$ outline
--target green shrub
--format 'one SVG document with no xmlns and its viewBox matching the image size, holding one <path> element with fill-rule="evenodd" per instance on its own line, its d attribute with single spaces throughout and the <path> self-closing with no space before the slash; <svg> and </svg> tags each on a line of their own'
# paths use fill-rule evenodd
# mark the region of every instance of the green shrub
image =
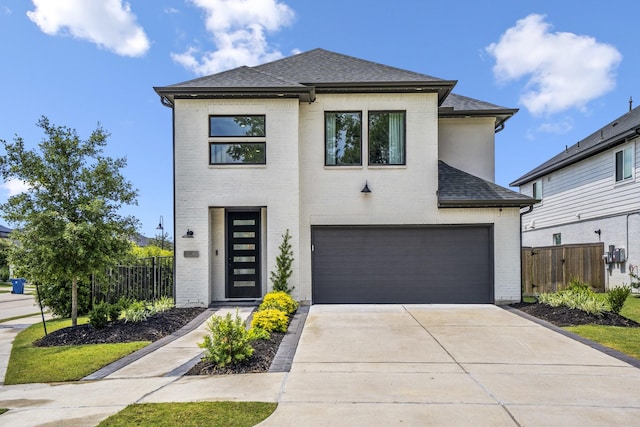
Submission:
<svg viewBox="0 0 640 427">
<path fill-rule="evenodd" d="M 135 301 L 130 304 L 124 311 L 124 316 L 125 322 L 140 322 L 146 320 L 151 314 L 147 307 L 146 301 Z"/>
<path fill-rule="evenodd" d="M 289 320 L 285 312 L 277 309 L 264 309 L 266 310 L 261 310 L 254 313 L 251 326 L 255 328 L 261 328 L 269 332 L 286 332 L 288 327 Z"/>
<path fill-rule="evenodd" d="M 263 301 L 259 307 L 259 310 L 273 309 L 277 309 L 284 312 L 289 316 L 295 312 L 299 306 L 298 302 L 293 299 L 288 293 L 281 291 L 274 291 L 266 294 L 264 297 Z"/>
<path fill-rule="evenodd" d="M 59 282 L 54 284 L 38 284 L 38 289 L 42 302 L 43 306 L 47 307 L 54 317 L 58 317 L 67 318 L 71 317 L 71 282 Z M 92 306 L 91 295 L 91 285 L 87 282 L 78 281 L 77 297 L 78 311 L 78 315 L 83 315 L 88 313 Z"/>
<path fill-rule="evenodd" d="M 283 236 L 283 241 L 279 247 L 280 253 L 276 258 L 276 270 L 270 272 L 270 278 L 273 283 L 273 291 L 282 291 L 289 294 L 295 287 L 289 287 L 288 280 L 293 273 L 292 264 L 294 260 L 292 247 L 289 241 L 291 237 L 288 228 Z"/>
<path fill-rule="evenodd" d="M 249 329 L 249 337 L 251 341 L 262 340 L 263 340 L 267 341 L 271 339 L 271 334 L 267 331 L 261 328 L 260 328 L 253 327 Z"/>
<path fill-rule="evenodd" d="M 156 312 L 162 312 L 167 311 L 173 308 L 174 307 L 174 303 L 173 298 L 164 296 L 159 299 L 155 301 L 154 300 L 153 307 L 154 307 Z"/>
<path fill-rule="evenodd" d="M 250 332 L 246 328 L 244 323 L 237 312 L 234 319 L 229 312 L 224 318 L 220 316 L 214 316 L 208 321 L 207 326 L 211 335 L 205 335 L 203 343 L 198 343 L 199 347 L 205 349 L 205 354 L 203 359 L 221 367 L 231 364 L 234 365 L 252 356 L 254 349 L 250 344 L 251 340 Z"/>
<path fill-rule="evenodd" d="M 538 296 L 539 303 L 546 304 L 554 307 L 565 306 L 574 309 L 578 309 L 596 315 L 601 315 L 608 310 L 608 307 L 603 294 L 597 294 L 590 290 L 588 286 L 577 281 L 572 281 L 569 287 L 561 291 L 554 293 L 543 293 Z"/>
<path fill-rule="evenodd" d="M 89 313 L 89 321 L 90 325 L 97 329 L 103 329 L 107 325 L 109 318 L 109 310 L 111 305 L 105 302 L 100 303 L 95 305 L 93 309 Z"/>
<path fill-rule="evenodd" d="M 120 304 L 118 303 L 114 303 L 116 304 L 109 304 L 108 307 L 108 315 L 109 321 L 114 322 L 118 320 L 122 312 L 122 308 Z"/>
<path fill-rule="evenodd" d="M 622 286 L 610 290 L 607 294 L 607 301 L 612 312 L 618 314 L 622 309 L 626 300 L 631 292 L 631 288 L 628 286 Z"/>
</svg>

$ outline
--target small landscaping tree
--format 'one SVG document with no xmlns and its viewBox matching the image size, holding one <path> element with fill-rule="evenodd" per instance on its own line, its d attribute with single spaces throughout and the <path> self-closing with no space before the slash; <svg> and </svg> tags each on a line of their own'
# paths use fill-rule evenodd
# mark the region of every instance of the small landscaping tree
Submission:
<svg viewBox="0 0 640 427">
<path fill-rule="evenodd" d="M 292 264 L 294 260 L 292 248 L 291 244 L 289 242 L 291 238 L 288 228 L 283 236 L 283 241 L 279 247 L 280 253 L 276 258 L 276 270 L 271 272 L 270 277 L 273 284 L 273 291 L 281 291 L 290 294 L 295 287 L 289 287 L 288 280 L 291 276 L 293 272 L 292 268 Z"/>
</svg>

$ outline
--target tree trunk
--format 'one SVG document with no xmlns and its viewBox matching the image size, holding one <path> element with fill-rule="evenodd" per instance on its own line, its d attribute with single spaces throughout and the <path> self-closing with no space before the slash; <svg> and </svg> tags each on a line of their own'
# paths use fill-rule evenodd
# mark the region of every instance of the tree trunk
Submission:
<svg viewBox="0 0 640 427">
<path fill-rule="evenodd" d="M 77 279 L 75 276 L 72 280 L 72 287 L 71 298 L 72 296 L 71 314 L 72 326 L 77 326 L 77 316 L 78 312 L 77 305 Z"/>
</svg>

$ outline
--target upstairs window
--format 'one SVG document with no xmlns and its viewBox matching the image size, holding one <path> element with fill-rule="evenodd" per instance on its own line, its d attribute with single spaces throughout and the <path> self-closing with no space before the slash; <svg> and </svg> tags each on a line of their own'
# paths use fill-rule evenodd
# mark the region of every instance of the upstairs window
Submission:
<svg viewBox="0 0 640 427">
<path fill-rule="evenodd" d="M 362 165 L 361 147 L 361 135 L 362 131 L 361 112 L 325 112 L 325 165 L 330 166 L 339 166 Z"/>
<path fill-rule="evenodd" d="M 405 111 L 391 111 L 389 112 L 370 112 L 369 117 L 368 128 L 369 132 L 368 143 L 369 165 L 405 165 Z"/>
<path fill-rule="evenodd" d="M 209 117 L 210 165 L 231 164 L 266 164 L 266 138 L 265 115 L 216 115 Z"/>
<path fill-rule="evenodd" d="M 536 199 L 541 200 L 543 196 L 542 185 L 542 181 L 541 179 L 534 182 L 533 185 L 532 193 L 532 197 Z"/>
<path fill-rule="evenodd" d="M 616 152 L 615 153 L 615 181 L 619 182 L 634 178 L 633 177 L 633 165 L 634 161 L 633 157 L 633 145 L 632 145 Z"/>
</svg>

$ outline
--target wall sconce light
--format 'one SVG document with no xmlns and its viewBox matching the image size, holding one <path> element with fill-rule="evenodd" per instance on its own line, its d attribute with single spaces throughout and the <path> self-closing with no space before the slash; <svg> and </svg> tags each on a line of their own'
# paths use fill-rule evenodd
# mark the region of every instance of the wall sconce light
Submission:
<svg viewBox="0 0 640 427">
<path fill-rule="evenodd" d="M 600 237 L 601 233 L 601 229 L 597 229 L 599 230 L 595 230 L 594 233 L 599 235 Z"/>
<path fill-rule="evenodd" d="M 188 229 L 187 228 L 186 234 L 181 237 L 184 238 L 193 238 L 194 236 L 194 232 L 192 230 Z"/>
<path fill-rule="evenodd" d="M 365 181 L 365 184 L 361 191 L 361 193 L 365 193 L 366 194 L 371 193 L 371 190 L 369 189 L 367 181 Z"/>
</svg>

